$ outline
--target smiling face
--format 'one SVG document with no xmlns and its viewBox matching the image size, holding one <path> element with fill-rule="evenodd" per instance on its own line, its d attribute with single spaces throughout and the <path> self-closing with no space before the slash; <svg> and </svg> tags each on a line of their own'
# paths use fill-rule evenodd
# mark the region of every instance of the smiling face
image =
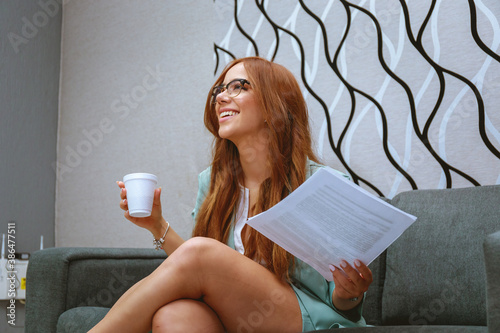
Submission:
<svg viewBox="0 0 500 333">
<path fill-rule="evenodd" d="M 264 118 L 256 100 L 254 92 L 251 87 L 252 81 L 250 85 L 246 83 L 240 93 L 235 97 L 230 97 L 227 91 L 218 94 L 216 101 L 215 110 L 219 123 L 219 128 L 218 133 L 220 137 L 230 140 L 236 145 L 244 143 L 244 140 L 252 140 L 266 127 Z M 229 69 L 224 78 L 222 86 L 236 79 L 245 79 L 250 81 L 243 63 L 239 63 Z"/>
</svg>

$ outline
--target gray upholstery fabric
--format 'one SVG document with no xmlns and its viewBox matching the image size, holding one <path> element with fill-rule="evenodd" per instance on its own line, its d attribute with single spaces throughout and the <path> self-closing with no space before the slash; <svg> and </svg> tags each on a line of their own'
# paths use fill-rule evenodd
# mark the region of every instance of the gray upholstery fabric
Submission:
<svg viewBox="0 0 500 333">
<path fill-rule="evenodd" d="M 500 201 L 500 185 L 450 190 L 421 190 L 401 193 L 390 202 L 396 206 L 417 216 L 418 220 L 382 255 L 369 265 L 374 275 L 374 282 L 367 293 L 363 311 L 367 322 L 378 327 L 353 328 L 343 329 L 342 332 L 386 332 L 390 333 L 471 332 L 500 332 Z M 53 248 L 35 252 L 31 257 L 27 275 L 26 333 L 85 332 L 99 321 L 124 291 L 137 281 L 151 273 L 165 258 L 165 253 L 147 249 L 67 248 Z M 486 309 L 488 305 L 488 315 L 486 328 Z M 486 290 L 488 301 L 486 306 Z"/>
<path fill-rule="evenodd" d="M 93 327 L 101 320 L 102 320 L 109 310 L 109 308 L 99 307 L 77 307 L 69 310 L 63 313 L 59 318 L 57 325 L 57 333 L 86 333 Z"/>
<path fill-rule="evenodd" d="M 488 318 L 487 318 L 489 333 L 493 333 L 500 332 L 500 253 L 500 231 L 488 236 L 484 243 L 485 264 L 487 281 L 487 296 Z"/>
<path fill-rule="evenodd" d="M 366 294 L 365 299 L 363 306 L 363 317 L 368 324 L 378 326 L 382 324 L 381 317 L 382 319 L 382 311 L 381 302 L 384 283 L 385 275 L 385 270 L 386 252 L 384 251 L 380 256 L 371 263 L 370 263 L 369 267 L 372 272 L 373 277 L 373 281 L 369 289 Z"/>
<path fill-rule="evenodd" d="M 74 307 L 85 306 L 109 307 L 119 298 L 122 292 L 130 287 L 136 282 L 151 273 L 165 258 L 165 253 L 147 249 L 86 248 L 51 248 L 33 253 L 30 259 L 27 275 L 27 291 L 25 333 L 55 333 L 59 317 L 62 313 Z"/>
<path fill-rule="evenodd" d="M 146 260 L 139 258 L 131 259 L 133 258 L 108 258 L 106 259 L 88 258 L 73 261 L 68 272 L 68 289 L 66 297 L 66 307 L 71 308 L 81 306 L 111 307 L 124 292 L 159 266 L 164 259 Z M 87 290 L 82 294 L 81 290 Z"/>
<path fill-rule="evenodd" d="M 469 325 L 486 326 L 485 280 L 482 242 L 487 235 L 499 229 L 500 204 L 500 186 L 485 186 L 450 190 L 424 190 L 401 193 L 392 200 L 392 204 L 411 214 L 417 215 L 418 219 L 387 251 L 385 284 L 382 299 L 383 325 Z"/>
</svg>

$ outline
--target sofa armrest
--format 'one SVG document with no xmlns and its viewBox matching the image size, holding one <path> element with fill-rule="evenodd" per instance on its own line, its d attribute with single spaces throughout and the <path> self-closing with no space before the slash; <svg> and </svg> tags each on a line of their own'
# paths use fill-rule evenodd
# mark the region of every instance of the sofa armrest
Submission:
<svg viewBox="0 0 500 333">
<path fill-rule="evenodd" d="M 81 306 L 111 307 L 122 294 L 135 283 L 152 272 L 166 257 L 165 253 L 147 249 L 89 248 L 50 248 L 33 253 L 30 259 L 27 272 L 26 309 L 25 329 L 27 333 L 34 332 L 56 332 L 57 322 L 60 315 L 67 310 Z"/>
<path fill-rule="evenodd" d="M 484 249 L 487 286 L 487 325 L 490 333 L 496 332 L 500 332 L 500 230 L 487 236 L 484 245 Z"/>
</svg>

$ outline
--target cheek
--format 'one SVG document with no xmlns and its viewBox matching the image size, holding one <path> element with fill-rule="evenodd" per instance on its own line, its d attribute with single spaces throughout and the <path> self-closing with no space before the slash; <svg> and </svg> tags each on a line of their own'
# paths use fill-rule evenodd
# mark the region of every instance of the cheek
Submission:
<svg viewBox="0 0 500 333">
<path fill-rule="evenodd" d="M 256 104 L 257 103 L 251 103 L 253 104 L 249 104 L 247 108 L 248 114 L 251 115 L 252 119 L 259 122 L 262 121 L 263 123 L 264 119 L 264 116 L 261 110 Z"/>
</svg>

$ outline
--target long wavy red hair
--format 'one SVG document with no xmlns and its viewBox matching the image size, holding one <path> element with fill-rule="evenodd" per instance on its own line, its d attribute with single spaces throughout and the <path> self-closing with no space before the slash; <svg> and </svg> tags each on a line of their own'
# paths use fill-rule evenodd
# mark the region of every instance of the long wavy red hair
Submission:
<svg viewBox="0 0 500 333">
<path fill-rule="evenodd" d="M 268 124 L 268 130 L 265 134 L 269 144 L 269 165 L 271 169 L 271 176 L 261 183 L 256 205 L 250 209 L 252 215 L 265 211 L 280 201 L 305 181 L 307 158 L 317 162 L 312 146 L 307 107 L 299 86 L 293 74 L 282 66 L 259 57 L 249 57 L 235 60 L 226 67 L 211 88 L 222 84 L 228 70 L 238 63 L 243 63 L 256 99 L 260 105 L 262 113 Z M 214 136 L 213 156 L 210 187 L 207 196 L 199 210 L 193 236 L 201 236 L 210 237 L 226 243 L 239 201 L 240 189 L 243 179 L 238 150 L 232 142 L 218 136 L 219 124 L 211 94 L 209 94 L 206 102 L 204 118 L 205 126 Z M 289 279 L 289 269 L 294 262 L 292 255 L 253 229 L 248 227 L 250 235 L 243 240 L 245 255 L 259 262 L 265 262 L 267 269 L 283 279 Z"/>
</svg>

